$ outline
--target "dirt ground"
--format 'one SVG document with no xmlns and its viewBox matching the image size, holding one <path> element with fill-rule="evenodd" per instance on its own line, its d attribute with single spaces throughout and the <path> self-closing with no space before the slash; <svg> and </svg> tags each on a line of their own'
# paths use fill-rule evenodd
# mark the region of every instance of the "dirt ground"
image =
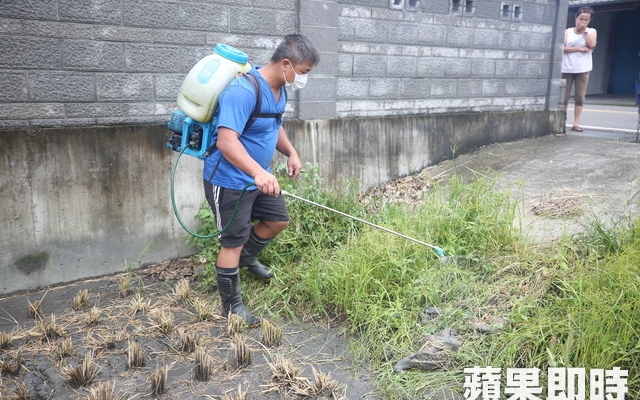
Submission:
<svg viewBox="0 0 640 400">
<path fill-rule="evenodd" d="M 188 259 L 170 261 L 127 273 L 69 284 L 44 290 L 18 294 L 0 299 L 0 399 L 127 399 L 131 398 L 198 399 L 291 399 L 310 398 L 375 399 L 374 386 L 366 372 L 354 369 L 346 344 L 336 333 L 335 327 L 270 321 L 272 329 L 257 328 L 235 332 L 237 328 L 219 315 L 219 299 L 216 293 L 202 293 L 197 284 L 198 266 Z"/>
</svg>

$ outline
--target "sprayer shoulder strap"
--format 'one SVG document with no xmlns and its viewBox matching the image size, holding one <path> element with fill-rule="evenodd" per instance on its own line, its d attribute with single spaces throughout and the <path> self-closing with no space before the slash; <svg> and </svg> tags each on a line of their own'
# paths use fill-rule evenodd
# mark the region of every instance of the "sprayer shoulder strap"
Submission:
<svg viewBox="0 0 640 400">
<path fill-rule="evenodd" d="M 246 132 L 256 120 L 258 118 L 274 118 L 281 119 L 283 114 L 284 113 L 260 113 L 261 106 L 262 102 L 261 89 L 260 84 L 257 77 L 249 73 L 245 73 L 241 75 L 252 85 L 256 96 L 256 102 L 252 111 L 243 129 L 242 133 Z M 205 153 L 205 157 L 207 157 L 217 150 L 216 142 L 207 149 Z M 286 90 L 284 94 L 286 97 Z"/>
<path fill-rule="evenodd" d="M 261 105 L 262 101 L 261 90 L 260 84 L 257 77 L 250 73 L 246 73 L 242 75 L 252 86 L 256 95 L 256 102 L 253 110 L 243 130 L 243 133 L 247 131 L 257 118 L 274 118 L 281 119 L 283 113 L 260 113 Z"/>
</svg>

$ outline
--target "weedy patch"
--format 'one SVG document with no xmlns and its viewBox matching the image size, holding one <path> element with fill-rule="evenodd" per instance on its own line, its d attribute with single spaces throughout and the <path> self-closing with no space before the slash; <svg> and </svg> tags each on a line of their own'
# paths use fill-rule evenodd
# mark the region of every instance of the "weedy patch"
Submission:
<svg viewBox="0 0 640 400">
<path fill-rule="evenodd" d="M 86 289 L 79 291 L 74 297 L 72 303 L 72 307 L 74 311 L 76 311 L 82 308 L 86 305 L 89 300 L 89 294 L 87 289 Z"/>
<path fill-rule="evenodd" d="M 195 351 L 195 356 L 194 379 L 201 381 L 207 381 L 212 373 L 213 371 L 213 362 L 211 357 L 204 348 L 198 347 Z"/>
<path fill-rule="evenodd" d="M 267 347 L 273 347 L 278 345 L 282 342 L 283 336 L 283 332 L 281 328 L 272 324 L 268 320 L 263 320 L 261 325 L 262 335 L 261 343 Z"/>
<path fill-rule="evenodd" d="M 106 381 L 98 383 L 95 387 L 91 388 L 90 392 L 86 400 L 123 400 L 127 399 L 127 396 L 119 391 L 116 392 L 115 387 L 115 381 L 112 383 Z"/>
<path fill-rule="evenodd" d="M 130 339 L 127 354 L 127 365 L 131 368 L 138 368 L 144 366 L 145 362 L 145 354 L 144 349 L 136 342 Z"/>
<path fill-rule="evenodd" d="M 65 366 L 62 370 L 62 374 L 69 383 L 74 387 L 81 387 L 86 386 L 92 382 L 100 371 L 94 364 L 93 354 L 90 352 L 85 355 L 82 364 L 69 368 Z"/>
<path fill-rule="evenodd" d="M 169 366 L 163 366 L 158 368 L 157 368 L 151 377 L 151 395 L 157 397 L 165 393 L 167 385 L 167 381 Z"/>
</svg>

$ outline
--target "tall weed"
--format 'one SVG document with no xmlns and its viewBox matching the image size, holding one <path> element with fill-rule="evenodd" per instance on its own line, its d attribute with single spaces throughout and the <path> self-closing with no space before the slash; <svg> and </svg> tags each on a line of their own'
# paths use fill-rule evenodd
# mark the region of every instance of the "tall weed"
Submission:
<svg viewBox="0 0 640 400">
<path fill-rule="evenodd" d="M 640 229 L 637 222 L 627 227 L 605 228 L 611 224 L 593 222 L 583 235 L 568 236 L 544 248 L 527 244 L 521 236 L 514 194 L 498 190 L 493 180 L 482 178 L 466 183 L 456 176 L 434 189 L 416 206 L 385 205 L 371 212 L 358 202 L 354 190 L 323 190 L 317 170 L 309 168 L 306 177 L 297 181 L 281 180 L 284 189 L 297 195 L 442 248 L 449 257 L 442 261 L 431 249 L 295 199 L 287 199 L 292 223 L 267 250 L 261 260 L 275 268 L 276 276 L 268 286 L 248 279 L 242 282 L 246 303 L 255 313 L 307 319 L 330 319 L 338 322 L 360 360 L 374 370 L 381 393 L 385 398 L 422 399 L 438 391 L 462 392 L 462 369 L 473 365 L 530 368 L 540 368 L 541 374 L 550 366 L 597 368 L 621 367 L 629 370 L 629 395 L 639 398 L 640 328 Z M 394 373 L 391 367 L 398 360 L 418 351 L 429 334 L 438 333 L 445 328 L 454 328 L 463 344 L 453 357 L 448 371 Z M 434 306 L 441 311 L 437 320 L 425 321 L 420 318 L 425 309 Z M 489 334 L 480 334 L 472 325 L 476 322 L 487 323 L 494 330 Z M 210 242 L 201 247 L 208 261 L 216 252 Z M 202 210 L 203 230 L 212 229 L 208 213 Z"/>
</svg>

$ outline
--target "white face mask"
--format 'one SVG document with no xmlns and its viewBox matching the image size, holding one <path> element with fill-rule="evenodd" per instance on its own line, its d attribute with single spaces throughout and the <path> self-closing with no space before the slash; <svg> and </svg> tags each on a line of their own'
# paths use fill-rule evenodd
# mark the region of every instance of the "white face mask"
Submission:
<svg viewBox="0 0 640 400">
<path fill-rule="evenodd" d="M 283 74 L 285 81 L 285 86 L 287 89 L 296 90 L 304 88 L 306 84 L 308 76 L 307 74 L 298 74 L 293 70 L 293 66 L 290 64 L 293 71 L 294 73 L 294 79 L 291 83 L 286 80 L 286 76 L 283 70 Z"/>
</svg>

